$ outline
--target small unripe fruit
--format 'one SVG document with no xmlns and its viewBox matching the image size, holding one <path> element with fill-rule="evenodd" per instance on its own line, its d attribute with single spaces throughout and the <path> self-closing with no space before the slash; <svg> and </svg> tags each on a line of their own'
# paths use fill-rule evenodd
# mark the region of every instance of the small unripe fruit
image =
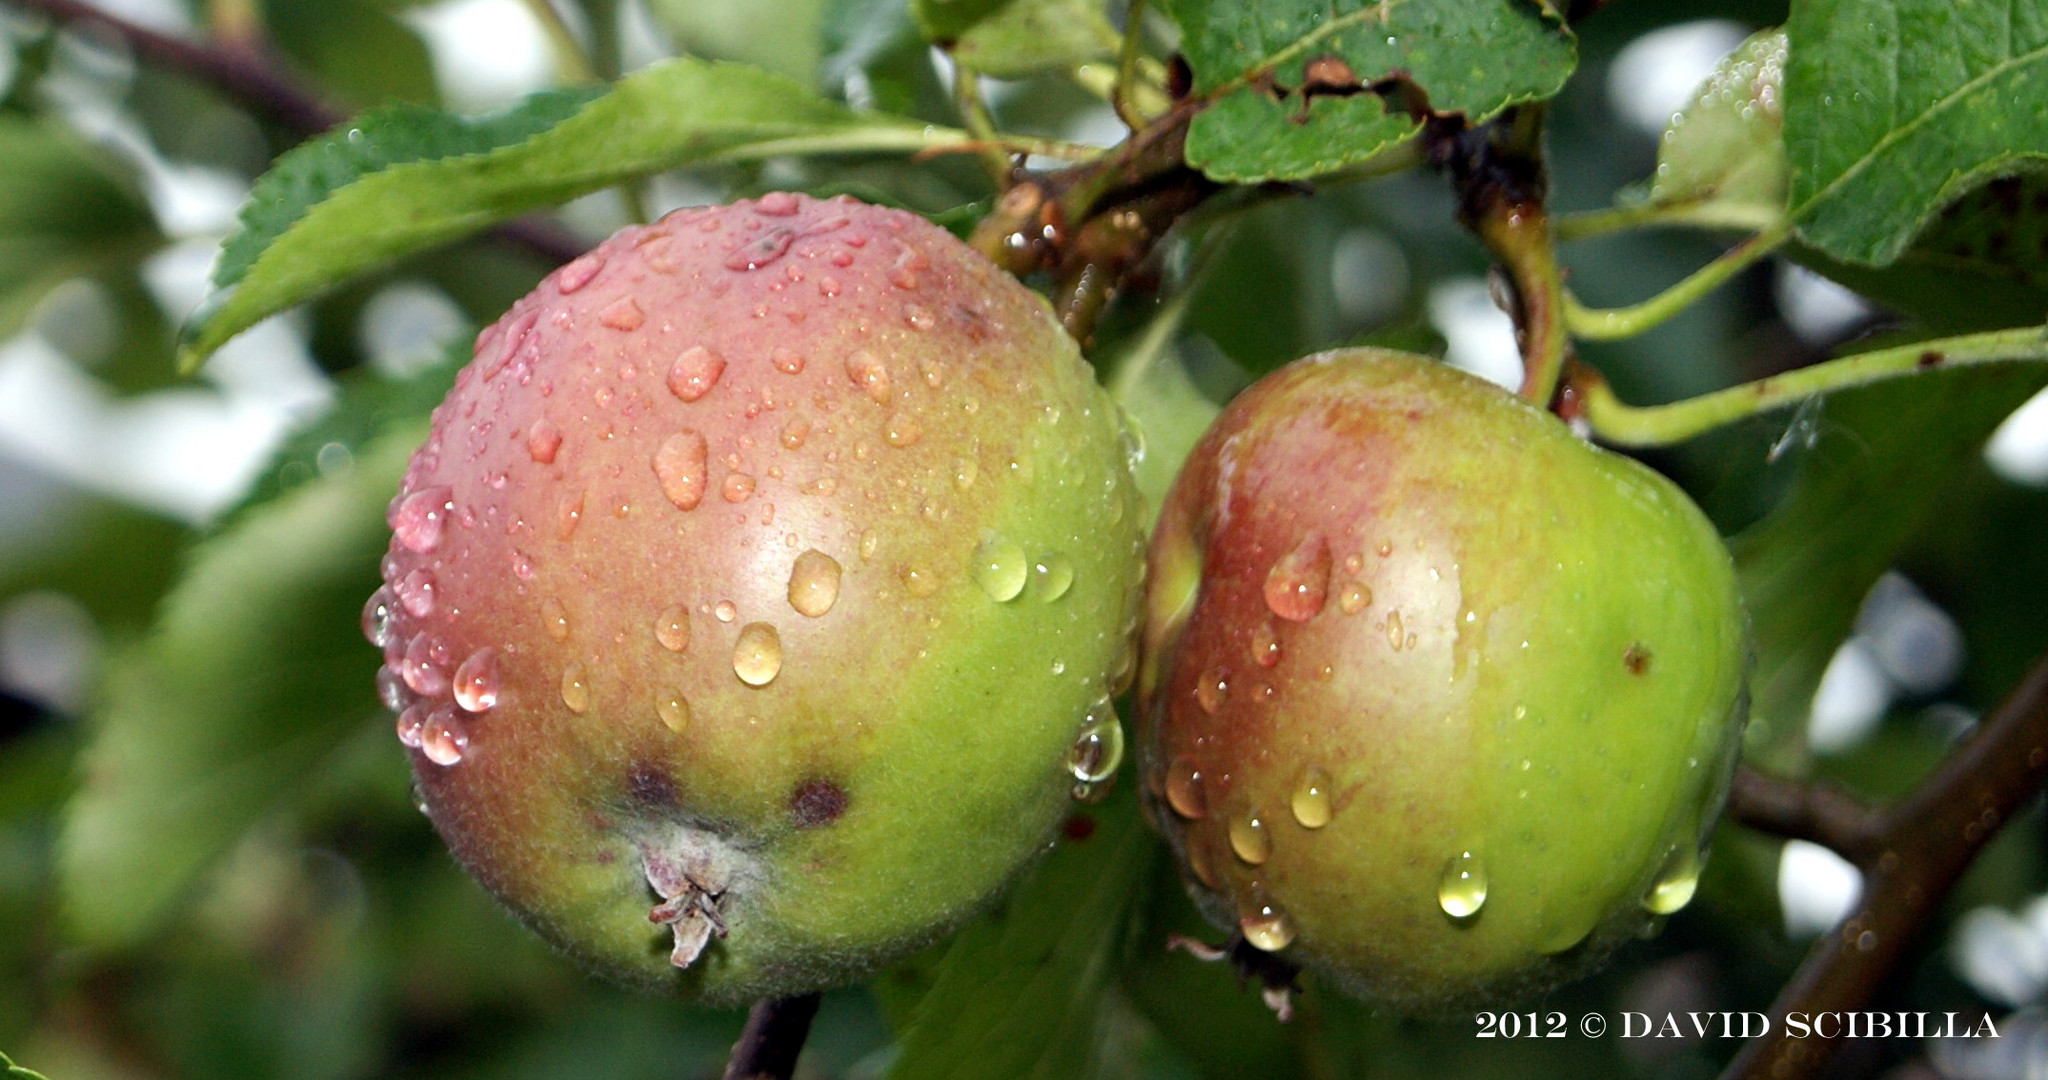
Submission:
<svg viewBox="0 0 2048 1080">
<path fill-rule="evenodd" d="M 1644 467 L 1581 442 L 1557 419 L 1452 368 L 1406 354 L 1357 349 L 1306 358 L 1264 379 L 1233 401 L 1199 443 L 1168 496 L 1152 544 L 1139 745 L 1149 814 L 1181 858 L 1194 898 L 1212 920 L 1378 1004 L 1423 1011 L 1521 993 L 1571 975 L 1690 898 L 1739 743 L 1748 644 L 1730 559 L 1709 523 L 1676 486 Z"/>
<path fill-rule="evenodd" d="M 424 807 L 460 862 L 537 931 L 602 972 L 721 1003 L 802 992 L 859 978 L 960 922 L 1039 848 L 1066 800 L 1103 774 L 1122 742 L 1107 699 L 1132 670 L 1142 527 L 1116 412 L 1043 302 L 943 231 L 901 211 L 780 194 L 629 228 L 557 272 L 483 334 L 392 502 L 393 543 L 364 627 L 387 656 L 381 683 L 408 746 Z"/>
</svg>

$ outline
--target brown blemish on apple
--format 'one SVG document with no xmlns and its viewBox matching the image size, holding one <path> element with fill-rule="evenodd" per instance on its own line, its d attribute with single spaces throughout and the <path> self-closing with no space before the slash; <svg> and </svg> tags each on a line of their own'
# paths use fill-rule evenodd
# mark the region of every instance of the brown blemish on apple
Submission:
<svg viewBox="0 0 2048 1080">
<path fill-rule="evenodd" d="M 1630 674 L 1639 676 L 1647 673 L 1653 653 L 1641 642 L 1633 642 L 1624 653 L 1623 665 Z"/>
<path fill-rule="evenodd" d="M 847 793 L 833 782 L 820 778 L 810 778 L 799 783 L 792 793 L 789 802 L 792 817 L 797 828 L 811 828 L 829 824 L 844 813 L 850 801 Z"/>
</svg>

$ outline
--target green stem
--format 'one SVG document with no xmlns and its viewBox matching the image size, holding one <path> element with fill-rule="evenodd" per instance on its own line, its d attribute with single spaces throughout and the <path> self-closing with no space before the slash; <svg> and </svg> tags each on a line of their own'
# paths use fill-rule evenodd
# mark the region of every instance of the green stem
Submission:
<svg viewBox="0 0 2048 1080">
<path fill-rule="evenodd" d="M 1782 210 L 1768 208 L 1758 204 L 1734 204 L 1709 200 L 1692 199 L 1668 202 L 1644 202 L 1558 216 L 1553 222 L 1556 239 L 1560 242 L 1573 242 L 1626 230 L 1649 227 L 1669 227 L 1707 229 L 1729 229 L 1758 232 L 1771 228 L 1784 216 Z"/>
<path fill-rule="evenodd" d="M 1573 336 L 1589 340 L 1609 340 L 1635 336 L 1665 321 L 1761 258 L 1773 252 L 1792 235 L 1790 220 L 1781 220 L 1735 246 L 1682 281 L 1647 301 L 1617 309 L 1588 309 L 1568 294 L 1565 298 L 1564 319 Z"/>
<path fill-rule="evenodd" d="M 1004 190 L 1010 185 L 1012 171 L 1011 163 L 999 140 L 992 117 L 980 90 L 978 76 L 974 70 L 955 60 L 953 71 L 953 98 L 964 125 L 977 144 L 975 149 L 997 190 Z"/>
<path fill-rule="evenodd" d="M 1131 0 L 1126 16 L 1119 54 L 1118 71 L 1111 98 L 1114 110 L 1132 132 L 1142 129 L 1147 121 L 1144 112 L 1132 98 L 1137 88 L 1138 62 L 1141 56 L 1142 30 L 1145 0 Z"/>
<path fill-rule="evenodd" d="M 1575 395 L 1596 439 L 1610 444 L 1636 448 L 1674 445 L 1732 422 L 1797 403 L 1809 397 L 1910 374 L 1928 368 L 2017 361 L 2048 361 L 2048 332 L 2041 327 L 2026 327 L 1933 340 L 1839 358 L 1666 405 L 1639 407 L 1620 402 L 1603 378 L 1586 367 L 1575 367 L 1568 377 L 1570 392 Z"/>
<path fill-rule="evenodd" d="M 599 81 L 599 76 L 574 34 L 550 0 L 524 0 L 525 5 L 540 24 L 549 41 L 565 80 L 577 83 L 593 83 Z"/>
</svg>

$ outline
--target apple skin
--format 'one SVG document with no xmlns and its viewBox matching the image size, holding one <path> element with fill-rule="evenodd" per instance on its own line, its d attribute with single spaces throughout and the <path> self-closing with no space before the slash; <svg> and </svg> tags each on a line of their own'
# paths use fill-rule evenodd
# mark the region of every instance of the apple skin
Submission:
<svg viewBox="0 0 2048 1080">
<path fill-rule="evenodd" d="M 1570 977 L 1690 898 L 1703 845 L 1723 803 L 1746 712 L 1747 626 L 1728 554 L 1708 521 L 1674 484 L 1632 460 L 1589 446 L 1553 417 L 1482 381 L 1424 357 L 1361 348 L 1311 356 L 1273 373 L 1234 399 L 1197 445 L 1168 495 L 1152 540 L 1138 745 L 1148 816 L 1178 854 L 1189 889 L 1207 918 L 1377 1004 L 1422 1013 L 1517 996 Z"/>
<path fill-rule="evenodd" d="M 1134 668 L 1143 522 L 1117 413 L 1044 302 L 945 232 L 904 211 L 777 193 L 733 206 L 690 209 L 621 233 L 552 275 L 482 335 L 392 501 L 393 542 L 364 626 L 387 659 L 379 684 L 399 719 L 425 810 L 459 862 L 540 934 L 599 972 L 720 1005 L 855 981 L 961 922 L 1042 846 L 1076 784 L 1068 750 Z"/>
</svg>

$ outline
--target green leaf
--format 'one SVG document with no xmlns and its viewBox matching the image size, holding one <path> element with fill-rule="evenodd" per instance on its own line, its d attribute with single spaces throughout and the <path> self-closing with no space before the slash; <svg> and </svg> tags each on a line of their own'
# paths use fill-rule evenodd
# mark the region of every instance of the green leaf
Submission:
<svg viewBox="0 0 2048 1080">
<path fill-rule="evenodd" d="M 1729 215 L 1767 222 L 1784 213 L 1789 173 L 1783 142 L 1782 86 L 1787 47 L 1784 31 L 1768 30 L 1752 36 L 1720 62 L 1662 134 L 1658 152 L 1658 167 L 1648 192 L 1652 203 L 1690 203 L 1711 205 Z"/>
<path fill-rule="evenodd" d="M 1793 171 L 1790 200 L 1805 242 L 1836 259 L 1882 266 L 1896 259 L 1919 228 L 1943 206 L 1990 177 L 2048 164 L 2048 6 L 2035 3 L 1958 2 L 1954 0 L 1802 0 L 1793 4 L 1786 30 L 1792 46 L 1786 69 L 1785 138 Z"/>
<path fill-rule="evenodd" d="M 163 243 L 149 208 L 138 189 L 105 155 L 83 144 L 56 124 L 0 115 L 0 211 L 0 341 L 14 336 L 47 292 L 70 278 L 130 270 L 135 261 Z"/>
<path fill-rule="evenodd" d="M 1420 121 L 1381 97 L 1372 87 L 1396 76 L 1426 97 L 1431 112 L 1461 112 L 1474 123 L 1515 103 L 1546 99 L 1560 89 L 1575 64 L 1575 43 L 1569 31 L 1527 0 L 1252 0 L 1171 0 L 1168 7 L 1183 31 L 1182 48 L 1195 76 L 1194 92 L 1214 102 L 1191 122 L 1186 159 L 1217 180 L 1244 182 L 1311 177 L 1360 162 L 1420 130 Z M 1319 78 L 1306 87 L 1311 63 Z"/>
<path fill-rule="evenodd" d="M 820 30 L 824 17 L 825 0 L 749 0 L 745 4 L 724 0 L 651 0 L 647 10 L 669 33 L 681 53 L 749 64 L 808 83 L 818 66 L 822 45 Z"/>
<path fill-rule="evenodd" d="M 1812 695 L 1835 649 L 1847 637 L 1864 594 L 1894 559 L 1958 469 L 1973 459 L 1996 424 L 2048 380 L 2048 366 L 2016 363 L 1935 369 L 1842 392 L 1827 398 L 1812 431 L 1815 442 L 1781 505 L 1730 543 L 1752 622 L 1756 654 L 1749 749 L 1752 759 L 1785 772 L 1797 771 L 1803 762 L 1805 724 Z"/>
<path fill-rule="evenodd" d="M 1017 886 L 998 911 L 969 925 L 949 944 L 931 972 L 932 987 L 912 1009 L 888 1080 L 1044 1078 L 1050 1080 L 1129 1074 L 1103 1058 L 1102 1003 L 1145 871 L 1151 864 L 1151 836 L 1140 821 L 1128 770 L 1119 791 L 1101 805 L 1082 811 L 1075 820 L 1090 820 L 1094 831 L 1077 840 L 1076 829 Z"/>
<path fill-rule="evenodd" d="M 297 66 L 317 76 L 317 83 L 357 103 L 379 104 L 395 100 L 426 104 L 438 100 L 429 50 L 416 32 L 395 17 L 362 0 L 265 0 L 262 26 Z"/>
<path fill-rule="evenodd" d="M 405 164 L 479 155 L 518 143 L 550 129 L 575 114 L 598 95 L 592 90 L 555 90 L 534 95 L 516 107 L 488 118 L 470 120 L 419 106 L 400 106 L 369 113 L 350 122 L 346 131 L 311 140 L 285 154 L 253 186 L 250 199 L 240 215 L 240 228 L 225 241 L 213 278 L 216 289 L 240 284 L 265 253 L 315 209 L 361 178 Z"/>
<path fill-rule="evenodd" d="M 294 152 L 256 197 L 224 260 L 217 291 L 191 330 L 184 363 L 191 368 L 244 328 L 354 275 L 534 209 L 658 171 L 690 164 L 795 154 L 919 150 L 963 138 L 958 133 L 891 116 L 856 112 L 818 97 L 792 81 L 757 69 L 685 58 L 646 68 L 578 109 L 573 98 L 551 95 L 497 120 L 473 126 L 415 111 L 390 137 L 396 163 L 366 162 L 348 147 L 349 134 L 342 131 Z"/>
<path fill-rule="evenodd" d="M 1120 36 L 1107 20 L 1098 0 L 1009 0 L 993 4 L 955 0 L 913 0 L 913 11 L 927 37 L 943 45 L 957 62 L 980 73 L 1003 78 L 1016 78 L 1042 70 L 1072 67 L 1106 58 L 1115 52 Z"/>
<path fill-rule="evenodd" d="M 72 930 L 89 945 L 115 947 L 137 943 L 165 918 L 203 870 L 262 814 L 306 787 L 339 746 L 378 710 L 372 683 L 378 657 L 355 632 L 360 609 L 377 582 L 377 564 L 389 540 L 382 514 L 413 447 L 424 437 L 424 424 L 406 424 L 359 448 L 350 470 L 274 500 L 198 548 L 182 581 L 166 599 L 151 635 L 110 660 L 79 792 L 68 806 L 59 845 L 59 896 Z"/>
<path fill-rule="evenodd" d="M 2048 174 L 2002 178 L 1977 189 L 1945 208 L 1888 267 L 1879 268 L 1833 259 L 1810 247 L 1793 247 L 1790 257 L 1880 303 L 1918 318 L 1930 331 L 1957 334 L 2040 322 L 2048 311 Z"/>
<path fill-rule="evenodd" d="M 42 1074 L 21 1066 L 16 1065 L 5 1053 L 0 1053 L 0 1066 L 5 1068 L 4 1076 L 5 1080 L 47 1080 Z"/>
</svg>

